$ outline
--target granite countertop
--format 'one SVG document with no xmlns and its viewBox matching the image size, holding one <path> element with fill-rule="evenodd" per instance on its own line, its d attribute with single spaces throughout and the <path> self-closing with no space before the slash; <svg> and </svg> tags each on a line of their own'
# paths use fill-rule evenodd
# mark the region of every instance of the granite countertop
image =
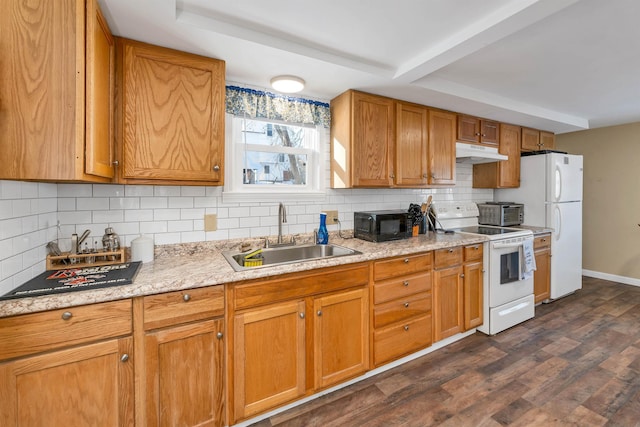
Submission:
<svg viewBox="0 0 640 427">
<path fill-rule="evenodd" d="M 528 226 L 530 225 L 522 224 L 524 225 L 514 226 L 511 228 L 518 228 L 531 230 L 533 232 L 534 236 L 541 234 L 548 233 L 552 233 L 554 229 L 550 228 L 533 226 Z"/>
<path fill-rule="evenodd" d="M 248 239 L 161 246 L 156 247 L 156 257 L 154 261 L 144 264 L 132 284 L 99 289 L 23 298 L 0 301 L 0 317 L 8 316 L 141 296 L 252 279 L 258 279 L 288 273 L 305 271 L 319 268 L 342 265 L 416 253 L 443 248 L 483 242 L 489 240 L 483 236 L 459 234 L 436 234 L 432 233 L 394 242 L 374 243 L 356 239 L 343 239 L 331 232 L 330 243 L 357 250 L 362 254 L 252 269 L 239 272 L 234 271 L 222 254 L 223 250 L 240 250 L 240 244 L 247 242 L 257 249 L 264 240 L 258 239 Z M 298 245 L 311 240 L 311 236 L 297 236 Z"/>
</svg>

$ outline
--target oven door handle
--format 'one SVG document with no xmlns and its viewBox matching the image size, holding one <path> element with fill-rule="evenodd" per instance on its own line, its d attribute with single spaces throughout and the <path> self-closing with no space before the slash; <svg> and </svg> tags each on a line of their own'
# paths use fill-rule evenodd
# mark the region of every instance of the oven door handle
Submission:
<svg viewBox="0 0 640 427">
<path fill-rule="evenodd" d="M 499 249 L 503 249 L 518 248 L 523 246 L 523 242 L 511 243 L 494 242 L 492 245 L 492 248 Z"/>
</svg>

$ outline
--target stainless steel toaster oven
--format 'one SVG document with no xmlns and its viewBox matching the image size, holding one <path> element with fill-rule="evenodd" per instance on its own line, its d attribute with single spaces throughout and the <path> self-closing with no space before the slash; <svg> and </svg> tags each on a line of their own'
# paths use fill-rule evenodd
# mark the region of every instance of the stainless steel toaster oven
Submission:
<svg viewBox="0 0 640 427">
<path fill-rule="evenodd" d="M 498 226 L 511 226 L 523 224 L 524 219 L 524 205 L 522 204 L 509 202 L 490 202 L 482 204 L 478 204 L 479 215 L 478 220 L 478 224 Z"/>
</svg>

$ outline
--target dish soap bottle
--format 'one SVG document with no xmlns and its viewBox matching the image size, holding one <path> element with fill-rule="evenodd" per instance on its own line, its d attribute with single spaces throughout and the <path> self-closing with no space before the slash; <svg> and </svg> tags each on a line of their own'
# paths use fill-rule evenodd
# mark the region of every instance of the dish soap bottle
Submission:
<svg viewBox="0 0 640 427">
<path fill-rule="evenodd" d="M 328 244 L 328 232 L 326 226 L 326 213 L 321 213 L 320 216 L 320 224 L 317 235 L 317 244 Z"/>
</svg>

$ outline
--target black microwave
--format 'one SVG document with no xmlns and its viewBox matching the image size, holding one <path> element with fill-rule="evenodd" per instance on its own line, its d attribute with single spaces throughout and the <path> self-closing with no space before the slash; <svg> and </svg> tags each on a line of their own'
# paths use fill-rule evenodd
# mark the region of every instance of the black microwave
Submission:
<svg viewBox="0 0 640 427">
<path fill-rule="evenodd" d="M 373 242 L 381 242 L 408 238 L 412 236 L 412 227 L 407 211 L 399 210 L 378 210 L 380 211 L 358 212 L 354 212 L 354 237 Z"/>
</svg>

